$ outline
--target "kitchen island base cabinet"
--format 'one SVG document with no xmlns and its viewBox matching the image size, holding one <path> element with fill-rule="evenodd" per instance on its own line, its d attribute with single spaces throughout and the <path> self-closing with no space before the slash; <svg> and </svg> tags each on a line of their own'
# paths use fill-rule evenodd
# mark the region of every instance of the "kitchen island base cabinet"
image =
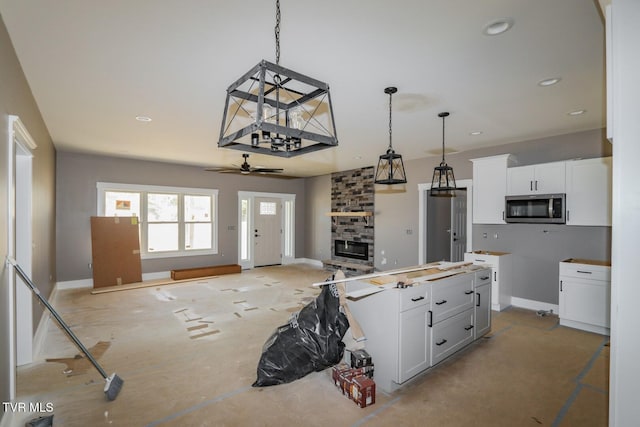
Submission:
<svg viewBox="0 0 640 427">
<path fill-rule="evenodd" d="M 477 250 L 472 252 L 466 252 L 464 255 L 464 261 L 473 263 L 477 265 L 485 265 L 492 268 L 492 285 L 491 296 L 492 300 L 491 305 L 493 311 L 501 311 L 510 306 L 511 306 L 513 274 L 513 263 L 511 253 L 490 251 Z"/>
<path fill-rule="evenodd" d="M 370 355 L 375 366 L 374 380 L 378 389 L 390 393 L 481 336 L 475 332 L 475 318 L 477 297 L 475 283 L 477 277 L 485 277 L 486 300 L 490 301 L 490 284 L 491 270 L 477 266 L 466 266 L 458 274 L 430 281 L 427 276 L 413 278 L 414 284 L 408 288 L 391 288 L 360 298 L 346 301 L 351 311 L 366 335 L 365 348 Z M 483 334 L 489 331 L 490 323 L 482 326 Z M 347 282 L 347 293 L 350 285 L 358 287 L 357 283 Z M 355 277 L 349 280 L 359 280 Z"/>
</svg>

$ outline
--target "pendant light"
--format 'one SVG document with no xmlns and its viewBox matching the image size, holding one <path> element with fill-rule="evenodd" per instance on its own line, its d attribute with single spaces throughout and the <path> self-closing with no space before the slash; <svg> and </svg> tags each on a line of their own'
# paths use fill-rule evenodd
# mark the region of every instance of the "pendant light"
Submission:
<svg viewBox="0 0 640 427">
<path fill-rule="evenodd" d="M 403 184 L 407 182 L 406 175 L 403 163 L 402 157 L 400 154 L 396 154 L 392 146 L 392 95 L 397 92 L 397 87 L 388 87 L 383 91 L 389 95 L 389 145 L 386 153 L 380 156 L 375 177 L 374 184 L 381 184 L 391 185 L 396 184 Z"/>
<path fill-rule="evenodd" d="M 326 83 L 280 66 L 280 1 L 277 0 L 275 33 L 276 49 L 276 64 L 263 60 L 228 87 L 218 146 L 250 152 L 283 157 L 291 157 L 337 146 L 338 144 L 329 87 Z"/>
<path fill-rule="evenodd" d="M 432 182 L 430 193 L 430 196 L 439 197 L 455 197 L 456 184 L 452 167 L 448 166 L 445 161 L 445 118 L 449 116 L 449 112 L 442 112 L 437 115 L 442 118 L 443 139 L 442 146 L 442 160 L 439 166 L 435 167 Z"/>
</svg>

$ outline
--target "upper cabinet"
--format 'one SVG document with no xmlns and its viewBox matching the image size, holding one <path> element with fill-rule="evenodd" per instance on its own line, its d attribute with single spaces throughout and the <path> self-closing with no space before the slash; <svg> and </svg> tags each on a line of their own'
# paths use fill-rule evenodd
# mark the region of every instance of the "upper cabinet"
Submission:
<svg viewBox="0 0 640 427">
<path fill-rule="evenodd" d="M 469 160 L 473 162 L 473 223 L 490 224 L 505 224 L 504 214 L 505 200 L 507 189 L 507 166 L 514 160 L 510 154 L 494 156 Z"/>
<path fill-rule="evenodd" d="M 507 195 L 549 194 L 565 193 L 565 162 L 554 162 L 527 166 L 515 167 L 507 169 Z"/>
<path fill-rule="evenodd" d="M 594 226 L 611 226 L 612 188 L 612 157 L 607 157 L 570 161 L 566 162 L 566 225 Z"/>
</svg>

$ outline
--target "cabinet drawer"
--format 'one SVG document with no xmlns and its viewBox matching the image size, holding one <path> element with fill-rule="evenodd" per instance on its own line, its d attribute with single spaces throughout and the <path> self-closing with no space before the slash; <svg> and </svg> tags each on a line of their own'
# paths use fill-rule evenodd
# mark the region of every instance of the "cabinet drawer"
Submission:
<svg viewBox="0 0 640 427">
<path fill-rule="evenodd" d="M 400 295 L 400 307 L 399 311 L 402 312 L 409 309 L 427 304 L 429 300 L 429 286 L 421 284 L 419 285 L 415 285 L 411 287 L 403 289 L 399 289 Z"/>
<path fill-rule="evenodd" d="M 474 287 L 476 288 L 483 285 L 492 283 L 491 282 L 492 274 L 492 270 L 488 269 L 484 270 L 481 270 L 476 272 L 474 278 Z"/>
<path fill-rule="evenodd" d="M 457 278 L 453 278 L 449 281 L 440 283 L 434 282 L 432 286 L 430 307 L 432 312 L 431 316 L 432 324 L 439 322 L 449 317 L 473 307 L 474 304 L 473 275 L 462 275 Z"/>
<path fill-rule="evenodd" d="M 473 308 L 447 319 L 436 325 L 431 328 L 431 364 L 434 365 L 441 361 L 456 351 L 465 346 L 473 341 L 474 333 L 474 315 Z"/>
<path fill-rule="evenodd" d="M 610 267 L 586 264 L 569 263 L 561 262 L 559 269 L 559 275 L 563 276 L 602 281 L 610 281 L 611 274 Z"/>
</svg>

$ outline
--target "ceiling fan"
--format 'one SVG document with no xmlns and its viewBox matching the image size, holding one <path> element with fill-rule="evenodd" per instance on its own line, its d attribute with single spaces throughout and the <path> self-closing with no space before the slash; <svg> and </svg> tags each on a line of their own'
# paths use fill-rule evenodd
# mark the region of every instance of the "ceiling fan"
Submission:
<svg viewBox="0 0 640 427">
<path fill-rule="evenodd" d="M 281 168 L 252 167 L 251 167 L 247 160 L 250 155 L 245 153 L 246 154 L 241 154 L 245 161 L 239 166 L 236 165 L 232 168 L 224 167 L 220 167 L 206 168 L 205 170 L 209 171 L 213 171 L 223 173 L 232 173 L 246 175 L 254 174 L 258 174 L 272 177 L 288 179 L 296 178 L 296 177 L 284 175 L 280 175 L 284 170 Z"/>
</svg>

